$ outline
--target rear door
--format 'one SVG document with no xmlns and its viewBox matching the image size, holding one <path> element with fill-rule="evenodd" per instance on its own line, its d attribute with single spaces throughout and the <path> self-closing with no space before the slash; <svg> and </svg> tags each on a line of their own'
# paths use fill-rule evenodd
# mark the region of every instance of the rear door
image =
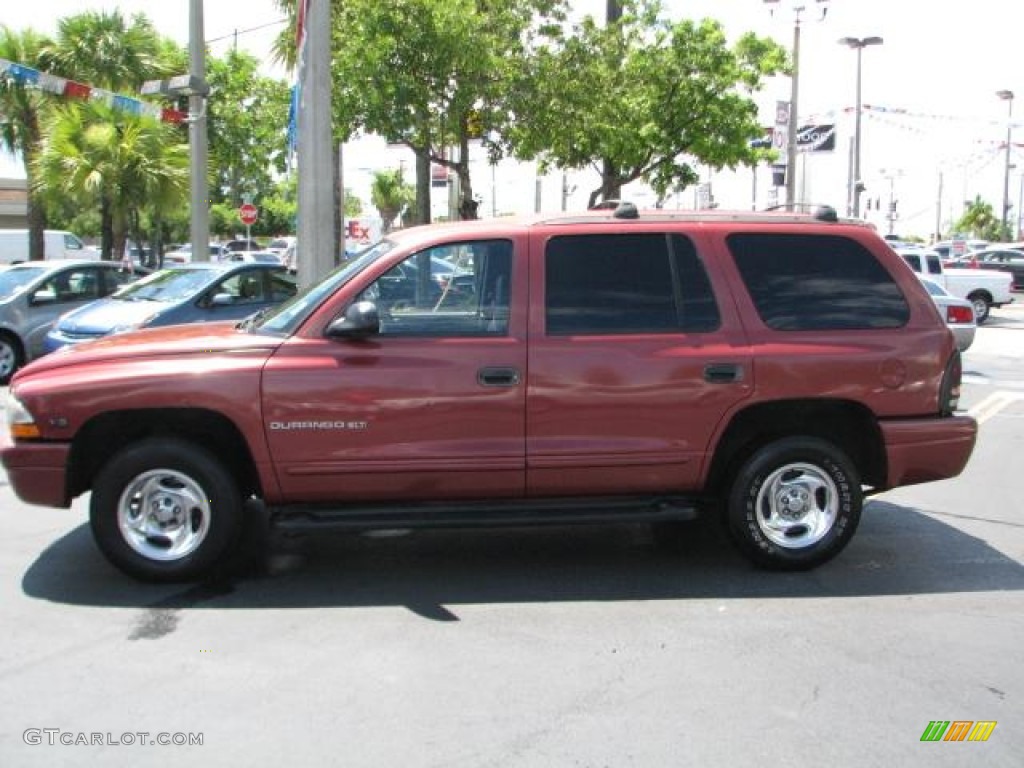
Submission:
<svg viewBox="0 0 1024 768">
<path fill-rule="evenodd" d="M 527 492 L 534 496 L 653 493 L 691 490 L 697 483 L 709 444 L 726 413 L 750 394 L 753 385 L 749 354 L 730 303 L 711 280 L 697 236 L 654 231 L 626 233 L 551 234 L 549 229 L 531 242 L 531 333 L 527 414 Z"/>
</svg>

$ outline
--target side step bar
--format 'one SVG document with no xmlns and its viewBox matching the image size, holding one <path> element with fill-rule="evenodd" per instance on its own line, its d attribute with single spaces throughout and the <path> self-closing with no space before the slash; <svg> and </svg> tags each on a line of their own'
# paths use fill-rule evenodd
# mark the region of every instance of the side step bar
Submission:
<svg viewBox="0 0 1024 768">
<path fill-rule="evenodd" d="M 343 507 L 314 505 L 295 505 L 270 509 L 272 525 L 279 529 L 296 532 L 332 529 L 359 531 L 388 529 L 497 527 L 590 524 L 621 522 L 687 521 L 696 519 L 698 512 L 696 500 L 682 497 L 625 497 L 617 498 L 458 502 L 453 503 L 363 504 Z"/>
</svg>

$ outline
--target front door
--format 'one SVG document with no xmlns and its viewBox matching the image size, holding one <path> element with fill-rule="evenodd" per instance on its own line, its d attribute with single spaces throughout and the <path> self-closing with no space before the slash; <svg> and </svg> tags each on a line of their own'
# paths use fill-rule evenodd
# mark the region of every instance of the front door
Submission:
<svg viewBox="0 0 1024 768">
<path fill-rule="evenodd" d="M 281 346 L 265 367 L 264 380 L 264 423 L 282 490 L 292 499 L 365 501 L 505 498 L 523 495 L 525 458 L 524 414 L 526 347 L 526 313 L 519 295 L 525 292 L 526 260 L 513 258 L 513 243 L 505 239 L 453 243 L 416 252 L 372 283 L 355 299 L 375 302 L 382 322 L 379 334 L 363 340 L 293 338 Z"/>
</svg>

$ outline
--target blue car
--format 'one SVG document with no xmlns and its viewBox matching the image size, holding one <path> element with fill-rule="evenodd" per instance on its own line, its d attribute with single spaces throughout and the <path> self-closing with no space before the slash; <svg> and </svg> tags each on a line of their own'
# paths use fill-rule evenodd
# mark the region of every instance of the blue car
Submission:
<svg viewBox="0 0 1024 768">
<path fill-rule="evenodd" d="M 245 262 L 237 263 L 200 262 L 166 268 L 125 287 L 108 297 L 85 305 L 58 318 L 46 336 L 43 345 L 45 353 L 112 334 L 143 328 L 177 324 L 240 319 L 294 296 L 296 292 L 296 280 L 279 264 Z"/>
</svg>

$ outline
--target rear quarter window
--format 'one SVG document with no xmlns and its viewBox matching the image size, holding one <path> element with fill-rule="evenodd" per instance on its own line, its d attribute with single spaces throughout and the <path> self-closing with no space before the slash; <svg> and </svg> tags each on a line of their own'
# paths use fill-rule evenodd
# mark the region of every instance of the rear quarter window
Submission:
<svg viewBox="0 0 1024 768">
<path fill-rule="evenodd" d="M 770 328 L 781 331 L 878 329 L 903 327 L 909 321 L 910 309 L 897 283 L 872 252 L 856 241 L 837 235 L 817 235 L 746 233 L 728 236 L 727 243 L 750 296 L 762 321 Z"/>
</svg>

